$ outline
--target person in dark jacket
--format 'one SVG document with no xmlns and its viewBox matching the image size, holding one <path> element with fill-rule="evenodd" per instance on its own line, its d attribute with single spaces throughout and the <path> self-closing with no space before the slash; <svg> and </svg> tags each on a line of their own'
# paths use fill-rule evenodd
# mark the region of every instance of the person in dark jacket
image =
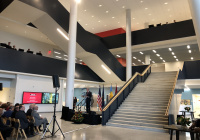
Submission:
<svg viewBox="0 0 200 140">
<path fill-rule="evenodd" d="M 29 109 L 27 111 L 26 116 L 31 116 L 33 109 L 35 105 L 36 104 L 30 104 Z"/>
<path fill-rule="evenodd" d="M 2 117 L 6 117 L 7 118 L 11 117 L 12 113 L 13 113 L 14 107 L 12 106 L 10 106 L 8 110 L 2 115 Z"/>
<path fill-rule="evenodd" d="M 90 101 L 91 103 L 92 92 L 89 91 L 89 88 L 87 88 L 86 97 L 86 112 L 89 113 L 90 113 Z"/>
<path fill-rule="evenodd" d="M 1 107 L 0 110 L 0 130 L 3 136 L 4 140 L 6 140 L 6 137 L 9 137 L 13 129 L 13 128 L 6 126 L 2 121 L 1 117 L 3 113 L 3 109 Z"/>
<path fill-rule="evenodd" d="M 15 118 L 16 113 L 19 111 L 19 105 L 15 105 L 14 111 L 13 112 L 11 116 L 11 118 Z"/>
<path fill-rule="evenodd" d="M 19 111 L 16 113 L 15 118 L 20 120 L 21 128 L 25 130 L 25 132 L 27 135 L 27 137 L 31 137 L 29 136 L 34 135 L 34 131 L 33 127 L 34 129 L 34 124 L 29 121 L 26 117 L 26 115 L 24 111 L 25 110 L 25 106 L 23 104 L 19 106 Z"/>
</svg>

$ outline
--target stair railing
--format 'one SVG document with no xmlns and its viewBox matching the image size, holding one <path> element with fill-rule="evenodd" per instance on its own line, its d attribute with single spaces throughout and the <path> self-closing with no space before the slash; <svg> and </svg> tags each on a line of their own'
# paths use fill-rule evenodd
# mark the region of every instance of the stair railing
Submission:
<svg viewBox="0 0 200 140">
<path fill-rule="evenodd" d="M 81 111 L 82 106 L 86 103 L 86 98 L 84 98 L 80 101 L 82 102 L 79 102 L 76 106 L 77 111 Z"/>
<path fill-rule="evenodd" d="M 106 125 L 106 124 L 108 121 L 118 108 L 125 99 L 137 84 L 137 83 L 142 82 L 144 82 L 150 74 L 151 72 L 151 65 L 149 65 L 143 72 L 142 74 L 141 74 L 137 72 L 126 82 L 118 92 L 105 106 L 102 111 L 102 125 Z"/>
<path fill-rule="evenodd" d="M 165 116 L 168 116 L 170 106 L 174 92 L 177 81 L 179 73 L 179 72 L 178 70 L 174 81 L 174 82 L 170 96 L 167 108 L 165 114 Z"/>
</svg>

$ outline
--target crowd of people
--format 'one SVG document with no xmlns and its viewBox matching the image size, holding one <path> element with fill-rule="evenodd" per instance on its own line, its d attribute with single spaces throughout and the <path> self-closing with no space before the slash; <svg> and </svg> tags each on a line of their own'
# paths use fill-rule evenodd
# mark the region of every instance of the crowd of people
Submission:
<svg viewBox="0 0 200 140">
<path fill-rule="evenodd" d="M 0 102 L 0 131 L 3 136 L 4 140 L 5 139 L 10 136 L 15 126 L 13 124 L 10 126 L 7 125 L 3 120 L 7 118 L 12 118 L 19 119 L 21 126 L 21 130 L 22 128 L 25 132 L 27 137 L 32 137 L 38 134 L 38 131 L 36 134 L 34 131 L 34 127 L 38 127 L 39 129 L 39 131 L 45 131 L 48 124 L 48 120 L 45 118 L 41 117 L 37 111 L 38 111 L 38 106 L 34 104 L 30 104 L 29 108 L 25 114 L 25 106 L 22 104 L 16 103 L 13 107 L 12 103 L 9 102 L 5 103 Z M 35 121 L 31 120 L 30 117 L 33 117 Z M 41 127 L 43 124 L 43 129 L 41 129 Z"/>
<path fill-rule="evenodd" d="M 11 43 L 12 42 L 8 42 L 8 44 L 2 43 L 0 43 L 0 46 L 10 49 L 17 50 L 16 46 L 14 44 L 12 48 Z M 26 52 L 29 53 L 33 53 L 33 50 L 32 52 L 29 48 Z M 37 55 L 41 55 L 42 57 L 42 55 L 41 51 L 40 51 L 35 54 Z M 19 49 L 19 51 L 25 51 L 23 49 Z"/>
</svg>

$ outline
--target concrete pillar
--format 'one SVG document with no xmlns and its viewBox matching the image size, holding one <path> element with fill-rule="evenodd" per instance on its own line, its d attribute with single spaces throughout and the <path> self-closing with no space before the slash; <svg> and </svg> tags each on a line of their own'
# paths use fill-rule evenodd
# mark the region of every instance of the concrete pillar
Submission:
<svg viewBox="0 0 200 140">
<path fill-rule="evenodd" d="M 76 0 L 70 0 L 70 17 L 69 32 L 68 55 L 67 72 L 66 90 L 65 102 L 65 106 L 68 107 L 70 108 L 68 109 L 73 109 L 73 105 L 74 87 L 74 82 L 75 64 L 76 47 L 76 43 L 77 27 L 77 4 Z"/>
<path fill-rule="evenodd" d="M 145 55 L 145 64 L 148 65 L 150 64 L 150 55 Z"/>
<path fill-rule="evenodd" d="M 126 11 L 126 81 L 128 81 L 132 76 L 132 58 L 131 43 L 131 11 L 132 10 L 128 9 Z"/>
<path fill-rule="evenodd" d="M 194 26 L 196 35 L 199 48 L 200 48 L 200 7 L 199 9 L 200 5 L 200 0 L 188 0 L 188 1 L 190 8 L 191 13 Z"/>
</svg>

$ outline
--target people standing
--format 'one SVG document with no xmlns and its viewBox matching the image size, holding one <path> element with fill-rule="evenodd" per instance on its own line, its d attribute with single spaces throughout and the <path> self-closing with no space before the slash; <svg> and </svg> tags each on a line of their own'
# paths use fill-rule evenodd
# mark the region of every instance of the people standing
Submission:
<svg viewBox="0 0 200 140">
<path fill-rule="evenodd" d="M 87 88 L 86 97 L 86 112 L 89 113 L 90 113 L 90 101 L 91 103 L 92 92 L 89 91 L 89 88 Z"/>
<path fill-rule="evenodd" d="M 73 101 L 73 111 L 75 109 L 77 101 L 77 100 L 76 96 Z"/>
</svg>

